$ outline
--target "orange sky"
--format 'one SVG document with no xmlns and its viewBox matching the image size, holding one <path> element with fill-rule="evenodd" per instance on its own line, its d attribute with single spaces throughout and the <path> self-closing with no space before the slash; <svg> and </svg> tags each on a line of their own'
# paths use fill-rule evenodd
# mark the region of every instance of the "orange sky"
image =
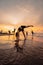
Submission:
<svg viewBox="0 0 43 65">
<path fill-rule="evenodd" d="M 13 25 L 6 25 L 2 24 L 4 25 L 0 25 L 0 31 L 3 30 L 3 32 L 8 32 L 9 29 L 11 32 L 12 32 L 15 27 L 17 29 L 20 25 L 21 24 Z M 30 32 L 31 32 L 32 29 L 34 32 L 43 32 L 43 27 L 42 26 L 38 27 L 40 26 L 35 26 L 32 28 L 28 28 L 24 30 Z"/>
<path fill-rule="evenodd" d="M 0 31 L 2 28 L 3 31 L 14 30 L 12 29 L 17 28 L 21 25 L 34 25 L 33 30 L 36 32 L 43 32 L 43 0 L 6 0 L 8 1 L 4 0 L 6 1 L 2 0 L 0 2 Z M 31 30 L 29 27 L 28 30 Z"/>
</svg>

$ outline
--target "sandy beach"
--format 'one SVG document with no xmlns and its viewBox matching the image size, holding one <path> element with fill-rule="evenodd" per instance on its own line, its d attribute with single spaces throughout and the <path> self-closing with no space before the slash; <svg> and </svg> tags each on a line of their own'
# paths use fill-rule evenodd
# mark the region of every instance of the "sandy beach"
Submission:
<svg viewBox="0 0 43 65">
<path fill-rule="evenodd" d="M 43 65 L 43 42 L 37 41 L 33 40 L 35 39 L 29 39 L 31 40 L 28 39 L 24 40 L 20 40 L 18 44 L 20 45 L 17 47 L 14 45 L 10 48 L 1 49 L 0 47 L 0 65 Z M 15 41 L 14 44 L 16 43 Z M 11 45 L 11 44 L 10 43 L 10 45 Z"/>
</svg>

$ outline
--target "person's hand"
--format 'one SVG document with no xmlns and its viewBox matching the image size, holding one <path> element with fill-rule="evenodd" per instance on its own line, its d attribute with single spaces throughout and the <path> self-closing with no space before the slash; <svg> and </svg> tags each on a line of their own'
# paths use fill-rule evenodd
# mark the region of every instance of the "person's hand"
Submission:
<svg viewBox="0 0 43 65">
<path fill-rule="evenodd" d="M 34 27 L 32 24 L 31 27 Z"/>
<path fill-rule="evenodd" d="M 30 26 L 26 26 L 29 27 L 35 27 L 32 25 L 28 25 Z"/>
</svg>

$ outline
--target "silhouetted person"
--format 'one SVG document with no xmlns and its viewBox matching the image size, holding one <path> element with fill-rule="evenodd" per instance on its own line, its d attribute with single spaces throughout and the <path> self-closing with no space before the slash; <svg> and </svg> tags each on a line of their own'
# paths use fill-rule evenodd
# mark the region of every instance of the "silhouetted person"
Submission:
<svg viewBox="0 0 43 65">
<path fill-rule="evenodd" d="M 34 33 L 33 30 L 31 31 L 32 35 L 32 37 Z"/>
<path fill-rule="evenodd" d="M 2 34 L 3 32 L 1 29 L 0 33 Z"/>
<path fill-rule="evenodd" d="M 32 40 L 33 38 L 34 33 L 32 29 L 31 34 L 32 32 Z"/>
<path fill-rule="evenodd" d="M 8 33 L 11 34 L 10 30 L 9 29 Z"/>
<path fill-rule="evenodd" d="M 17 31 L 16 34 L 17 39 L 18 38 L 20 37 L 18 37 L 20 32 L 22 32 L 24 37 L 25 38 L 26 38 L 25 35 L 24 29 L 29 27 L 33 27 L 33 25 L 28 25 L 30 26 L 20 26 Z"/>
</svg>

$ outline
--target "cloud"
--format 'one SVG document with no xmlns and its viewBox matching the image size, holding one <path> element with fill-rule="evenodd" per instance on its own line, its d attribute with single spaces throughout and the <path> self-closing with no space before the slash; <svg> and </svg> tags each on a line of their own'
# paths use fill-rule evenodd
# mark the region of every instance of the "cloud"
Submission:
<svg viewBox="0 0 43 65">
<path fill-rule="evenodd" d="M 10 16 L 14 18 L 18 18 L 19 19 L 20 17 L 21 22 L 30 23 L 31 25 L 31 23 L 35 25 L 42 25 L 43 27 L 43 0 L 0 0 L 0 10 L 3 12 L 0 12 L 1 13 L 0 18 L 2 16 L 2 19 L 4 18 L 4 21 L 2 20 L 0 23 L 4 23 L 7 24 L 8 22 L 8 24 L 12 22 L 6 21 L 6 17 L 7 18 L 11 19 L 10 18 Z M 5 16 L 5 18 L 3 17 Z M 5 14 L 2 14 L 3 13 Z M 20 23 L 20 22 L 19 21 L 19 23 Z M 8 17 L 8 16 L 9 16 L 9 17 Z M 1 20 L 1 19 L 0 19 L 0 20 Z"/>
</svg>

